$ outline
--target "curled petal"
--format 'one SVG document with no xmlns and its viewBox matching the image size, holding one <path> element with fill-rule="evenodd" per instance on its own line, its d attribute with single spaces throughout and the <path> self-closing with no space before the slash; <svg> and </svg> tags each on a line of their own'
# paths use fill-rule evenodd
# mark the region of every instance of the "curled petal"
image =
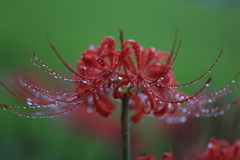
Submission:
<svg viewBox="0 0 240 160">
<path fill-rule="evenodd" d="M 126 81 L 123 81 L 117 84 L 113 90 L 112 95 L 114 99 L 122 99 L 123 97 L 123 93 L 122 92 L 118 92 L 118 90 L 119 88 L 125 86 L 123 85 L 128 85 L 129 82 L 125 80 Z"/>
<path fill-rule="evenodd" d="M 167 105 L 164 105 L 161 109 L 157 110 L 159 109 L 155 109 L 153 113 L 154 113 L 154 116 L 159 117 L 160 117 L 166 114 L 168 110 L 168 109 Z"/>
<path fill-rule="evenodd" d="M 109 117 L 107 116 L 114 110 L 110 107 L 104 107 L 104 105 L 100 103 L 99 102 L 95 94 L 93 97 L 94 106 L 95 105 L 97 109 L 96 110 L 99 114 L 105 117 Z"/>
<path fill-rule="evenodd" d="M 135 115 L 132 116 L 131 119 L 135 124 L 139 123 L 139 122 L 143 116 L 144 115 L 142 111 L 143 110 L 138 110 L 136 114 L 135 112 Z"/>
</svg>

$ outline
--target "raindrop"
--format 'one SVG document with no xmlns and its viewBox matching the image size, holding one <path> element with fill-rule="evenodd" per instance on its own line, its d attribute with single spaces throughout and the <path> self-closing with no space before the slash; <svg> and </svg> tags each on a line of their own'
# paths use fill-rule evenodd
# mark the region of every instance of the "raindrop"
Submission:
<svg viewBox="0 0 240 160">
<path fill-rule="evenodd" d="M 123 78 L 119 76 L 118 79 L 120 80 L 124 79 Z"/>
<path fill-rule="evenodd" d="M 213 146 L 212 142 L 211 144 L 210 142 L 207 147 L 210 148 L 214 147 Z"/>
<path fill-rule="evenodd" d="M 188 109 L 184 108 L 182 110 L 183 113 L 187 112 L 187 110 Z"/>
<path fill-rule="evenodd" d="M 80 80 L 84 83 L 87 83 L 89 81 L 85 79 Z"/>
<path fill-rule="evenodd" d="M 187 119 L 185 118 L 187 117 L 180 117 L 179 120 L 181 123 L 185 123 Z"/>
</svg>

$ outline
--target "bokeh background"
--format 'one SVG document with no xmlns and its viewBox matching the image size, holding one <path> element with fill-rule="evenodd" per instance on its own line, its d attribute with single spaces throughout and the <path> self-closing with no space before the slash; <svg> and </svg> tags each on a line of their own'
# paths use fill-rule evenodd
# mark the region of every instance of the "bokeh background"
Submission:
<svg viewBox="0 0 240 160">
<path fill-rule="evenodd" d="M 223 48 L 224 52 L 218 64 L 211 73 L 213 79 L 211 83 L 212 89 L 219 89 L 231 80 L 240 70 L 240 1 L 226 0 L 192 0 L 170 1 L 156 0 L 142 1 L 131 0 L 113 1 L 109 0 L 89 1 L 69 1 L 57 0 L 45 1 L 25 0 L 21 1 L 15 0 L 8 1 L 0 0 L 0 78 L 12 88 L 10 80 L 15 74 L 23 74 L 30 76 L 45 78 L 44 86 L 48 86 L 46 76 L 43 71 L 32 65 L 21 48 L 25 48 L 28 52 L 35 50 L 42 59 L 53 68 L 63 73 L 71 75 L 58 59 L 47 42 L 45 35 L 48 35 L 66 61 L 74 68 L 81 55 L 91 44 L 98 45 L 104 36 L 112 36 L 119 42 L 119 28 L 124 29 L 124 39 L 134 39 L 145 47 L 152 46 L 159 50 L 171 51 L 175 29 L 179 28 L 179 36 L 183 41 L 180 51 L 174 66 L 175 79 L 180 83 L 185 83 L 195 79 L 206 71 L 213 63 Z M 21 117 L 8 111 L 0 110 L 0 160 L 12 159 L 51 160 L 72 160 L 121 159 L 120 129 L 119 112 L 119 106 L 116 112 L 107 119 L 101 117 L 96 114 L 88 114 L 83 110 L 71 114 L 50 119 L 36 119 Z M 187 123 L 178 125 L 167 125 L 162 121 L 147 117 L 142 120 L 138 125 L 132 125 L 133 157 L 151 153 L 159 159 L 161 154 L 165 151 L 172 151 L 180 156 L 185 156 L 206 147 L 208 140 L 213 136 L 226 139 L 232 142 L 240 136 L 238 121 L 239 103 L 224 115 L 216 118 L 206 118 L 190 119 Z M 24 103 L 8 93 L 2 86 L 0 92 L 0 103 L 19 104 Z M 210 75 L 209 75 L 195 85 L 180 89 L 187 93 L 194 93 Z M 223 101 L 227 103 L 239 95 L 239 90 Z"/>
</svg>

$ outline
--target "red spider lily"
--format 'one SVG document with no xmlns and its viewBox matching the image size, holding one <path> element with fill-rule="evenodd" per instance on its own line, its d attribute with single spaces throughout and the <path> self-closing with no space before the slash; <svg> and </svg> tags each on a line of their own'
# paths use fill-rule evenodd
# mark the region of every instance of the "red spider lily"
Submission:
<svg viewBox="0 0 240 160">
<path fill-rule="evenodd" d="M 228 142 L 224 140 L 218 140 L 214 138 L 212 138 L 208 144 L 207 148 L 205 152 L 196 156 L 189 158 L 189 159 L 190 160 L 240 160 L 240 140 L 235 141 L 235 142 L 231 147 Z M 174 154 L 172 153 L 164 153 L 163 152 L 162 157 L 164 160 L 173 160 L 174 158 Z M 144 157 L 139 157 L 134 160 L 155 160 L 155 158 L 151 155 Z M 183 159 L 188 159 L 187 157 Z"/>
<path fill-rule="evenodd" d="M 183 87 L 196 82 L 208 74 L 217 63 L 221 56 L 222 51 L 212 66 L 201 76 L 193 81 L 184 84 L 178 85 L 175 79 L 172 71 L 173 63 L 179 50 L 181 42 L 179 44 L 176 52 L 174 55 L 175 42 L 174 42 L 171 54 L 164 51 L 157 51 L 152 47 L 145 49 L 139 45 L 136 41 L 133 40 L 123 41 L 121 37 L 122 45 L 122 51 L 121 58 L 125 73 L 122 82 L 117 85 L 113 92 L 115 98 L 121 98 L 120 94 L 116 91 L 121 87 L 124 86 L 128 88 L 128 92 L 131 97 L 129 103 L 131 108 L 136 110 L 136 114 L 132 118 L 133 122 L 137 123 L 141 118 L 145 114 L 153 113 L 154 116 L 159 117 L 164 117 L 169 118 L 168 121 L 185 121 L 186 118 L 182 116 L 175 117 L 173 114 L 180 110 L 185 113 L 197 116 L 215 116 L 223 113 L 239 100 L 237 100 L 226 106 L 214 107 L 210 109 L 205 107 L 204 104 L 213 102 L 213 101 L 230 93 L 239 85 L 239 83 L 233 88 L 231 90 L 230 86 L 235 80 L 238 77 L 239 73 L 234 78 L 231 82 L 221 89 L 212 93 L 204 94 L 200 94 L 205 87 L 209 86 L 210 78 L 207 81 L 203 87 L 199 91 L 192 95 L 185 94 L 177 90 L 178 87 Z M 135 88 L 136 88 L 136 93 L 129 92 L 129 90 Z M 134 55 L 134 58 L 133 58 L 129 55 Z M 133 62 L 136 61 L 136 64 Z"/>
<path fill-rule="evenodd" d="M 162 156 L 163 160 L 173 160 L 174 156 L 172 153 L 163 153 Z M 155 160 L 155 158 L 151 155 L 150 155 L 143 157 L 139 157 L 134 160 Z"/>
<path fill-rule="evenodd" d="M 145 157 L 139 157 L 134 160 L 155 160 L 155 158 L 151 155 L 149 155 Z"/>
<path fill-rule="evenodd" d="M 82 107 L 78 107 L 78 108 L 73 111 L 75 112 L 70 112 L 68 115 L 63 117 L 64 118 L 64 122 L 67 122 L 68 126 L 72 126 L 75 132 L 83 134 L 84 133 L 88 135 L 88 136 L 92 136 L 96 139 L 100 140 L 105 143 L 115 144 L 113 146 L 115 151 L 117 155 L 121 155 L 121 128 L 120 124 L 115 117 L 111 116 L 106 119 L 89 109 L 87 111 L 86 109 Z M 131 133 L 131 153 L 134 155 L 138 155 L 139 151 L 140 150 L 145 148 L 145 144 L 144 142 L 136 131 L 132 130 Z"/>
<path fill-rule="evenodd" d="M 199 160 L 203 159 L 206 160 L 211 160 L 215 159 L 220 160 L 239 160 L 240 158 L 240 140 L 236 141 L 231 147 L 228 142 L 224 140 L 218 140 L 214 138 L 212 138 L 208 144 L 206 151 L 198 158 L 196 159 Z"/>
<path fill-rule="evenodd" d="M 195 160 L 240 160 L 240 140 L 235 141 L 233 145 L 231 147 L 228 142 L 224 140 L 218 140 L 215 138 L 211 138 L 210 142 L 208 144 L 205 152 L 191 157 L 191 158 L 188 159 Z M 166 159 L 164 160 L 172 160 L 174 157 L 175 156 L 171 153 L 164 153 L 161 157 Z M 188 158 L 183 158 L 186 159 Z"/>
<path fill-rule="evenodd" d="M 212 78 L 210 77 L 199 91 L 192 95 L 185 94 L 177 90 L 178 87 L 183 87 L 195 83 L 209 73 L 218 61 L 222 53 L 221 52 L 214 64 L 202 75 L 195 80 L 184 84 L 177 84 L 172 71 L 173 63 L 180 48 L 181 40 L 175 53 L 175 39 L 171 53 L 163 51 L 157 51 L 152 47 L 145 49 L 139 45 L 135 40 L 123 40 L 123 34 L 121 30 L 120 38 L 121 42 L 121 50 L 115 50 L 116 42 L 112 37 L 104 37 L 99 47 L 90 46 L 86 52 L 83 52 L 81 59 L 77 62 L 77 71 L 73 70 L 62 58 L 52 43 L 48 40 L 55 53 L 61 61 L 74 76 L 72 77 L 57 72 L 46 64 L 33 51 L 34 59 L 24 50 L 27 55 L 33 63 L 45 71 L 57 78 L 61 78 L 67 81 L 75 82 L 76 87 L 72 90 L 58 90 L 44 88 L 29 82 L 20 77 L 20 85 L 15 83 L 16 88 L 27 98 L 17 95 L 11 90 L 1 81 L 0 82 L 10 93 L 19 98 L 28 102 L 28 105 L 18 105 L 0 104 L 3 109 L 8 109 L 20 115 L 35 117 L 51 117 L 66 113 L 79 106 L 84 106 L 88 108 L 96 110 L 101 115 L 106 117 L 114 111 L 114 104 L 108 97 L 108 93 L 112 93 L 114 99 L 122 98 L 125 92 L 130 96 L 129 103 L 131 109 L 136 110 L 136 114 L 131 119 L 137 123 L 144 114 L 151 114 L 157 117 L 170 118 L 177 119 L 181 121 L 186 121 L 182 114 L 192 114 L 196 116 L 215 116 L 223 113 L 239 100 L 235 101 L 225 106 L 216 106 L 210 109 L 203 104 L 210 103 L 232 92 L 240 83 L 231 88 L 231 86 L 239 74 L 228 84 L 216 92 L 205 94 L 200 94 L 209 84 Z M 14 107 L 21 108 L 35 108 L 48 107 L 53 108 L 58 112 L 50 114 L 28 114 L 14 109 Z M 175 115 L 179 110 L 183 112 L 180 117 Z"/>
<path fill-rule="evenodd" d="M 33 63 L 44 70 L 50 74 L 55 76 L 55 78 L 63 78 L 64 80 L 73 81 L 77 85 L 75 89 L 67 91 L 65 90 L 56 90 L 44 88 L 33 84 L 29 82 L 22 78 L 20 81 L 21 87 L 19 84 L 15 84 L 17 89 L 24 95 L 29 98 L 26 99 L 16 94 L 12 91 L 1 81 L 1 83 L 10 93 L 19 98 L 28 102 L 30 105 L 13 105 L 1 104 L 3 109 L 9 109 L 14 112 L 20 115 L 35 117 L 50 117 L 65 113 L 70 111 L 76 107 L 81 106 L 93 106 L 99 114 L 106 117 L 113 111 L 114 107 L 113 103 L 105 96 L 114 83 L 114 77 L 118 74 L 114 72 L 119 66 L 117 63 L 119 53 L 115 52 L 115 42 L 113 38 L 109 37 L 105 37 L 102 41 L 101 46 L 97 47 L 90 46 L 86 53 L 84 52 L 81 59 L 77 65 L 78 72 L 75 71 L 64 61 L 50 41 L 49 42 L 56 54 L 67 68 L 74 74 L 74 77 L 70 77 L 59 73 L 51 68 L 47 65 L 33 52 L 35 59 L 34 59 L 25 51 L 27 55 Z M 43 115 L 35 114 L 27 114 L 13 109 L 13 107 L 23 108 L 27 108 L 44 107 L 59 108 L 57 113 Z M 26 88 L 33 94 L 38 95 L 36 99 L 33 96 L 26 92 Z M 68 107 L 66 110 L 66 106 Z M 105 60 L 108 59 L 109 61 Z"/>
</svg>

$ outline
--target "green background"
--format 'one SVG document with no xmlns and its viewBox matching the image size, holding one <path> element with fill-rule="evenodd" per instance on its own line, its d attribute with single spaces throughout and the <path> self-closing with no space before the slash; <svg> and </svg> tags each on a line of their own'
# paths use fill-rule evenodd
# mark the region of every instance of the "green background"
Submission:
<svg viewBox="0 0 240 160">
<path fill-rule="evenodd" d="M 175 29 L 179 28 L 179 37 L 184 40 L 174 66 L 175 79 L 180 83 L 185 83 L 195 79 L 206 71 L 213 63 L 222 49 L 225 49 L 218 64 L 211 73 L 213 77 L 211 84 L 212 88 L 217 89 L 230 81 L 240 70 L 240 3 L 229 1 L 185 0 L 177 1 L 151 0 L 147 1 L 139 0 L 129 0 L 113 1 L 109 0 L 89 1 L 69 1 L 57 0 L 45 1 L 25 0 L 21 1 L 13 0 L 8 1 L 0 0 L 0 78 L 13 88 L 9 82 L 12 76 L 21 72 L 28 73 L 30 67 L 40 76 L 45 76 L 44 72 L 32 65 L 21 48 L 25 48 L 29 53 L 33 50 L 49 65 L 60 72 L 71 75 L 54 54 L 46 40 L 46 33 L 69 65 L 74 68 L 82 53 L 92 44 L 98 46 L 103 36 L 111 36 L 116 39 L 119 47 L 119 28 L 124 29 L 124 39 L 134 39 L 144 47 L 152 46 L 159 50 L 171 51 Z M 28 119 L 6 111 L 0 110 L 0 160 L 10 159 L 53 160 L 69 159 L 73 160 L 112 159 L 121 159 L 121 144 L 107 140 L 108 135 L 106 130 L 105 140 L 100 136 L 93 136 L 98 132 L 92 133 L 75 128 L 67 120 L 67 116 L 50 119 Z M 138 135 L 145 146 L 140 149 L 135 148 L 134 157 L 146 154 L 153 154 L 159 159 L 162 152 L 172 150 L 178 152 L 180 144 L 176 145 L 179 141 L 171 142 L 171 137 L 162 132 L 165 128 L 159 125 L 158 120 L 145 118 L 140 124 L 133 127 L 133 132 Z M 21 102 L 9 94 L 2 86 L 0 92 L 0 103 L 13 104 L 20 104 Z M 210 133 L 211 126 L 204 127 L 205 119 L 200 119 L 200 126 L 206 141 L 203 145 L 204 146 L 211 136 L 217 136 Z M 209 75 L 196 85 L 192 85 L 181 90 L 188 93 L 192 93 L 202 85 Z M 118 114 L 113 114 L 109 120 L 118 122 Z M 231 115 L 224 115 L 227 121 Z M 239 91 L 234 92 L 239 95 Z"/>
</svg>

